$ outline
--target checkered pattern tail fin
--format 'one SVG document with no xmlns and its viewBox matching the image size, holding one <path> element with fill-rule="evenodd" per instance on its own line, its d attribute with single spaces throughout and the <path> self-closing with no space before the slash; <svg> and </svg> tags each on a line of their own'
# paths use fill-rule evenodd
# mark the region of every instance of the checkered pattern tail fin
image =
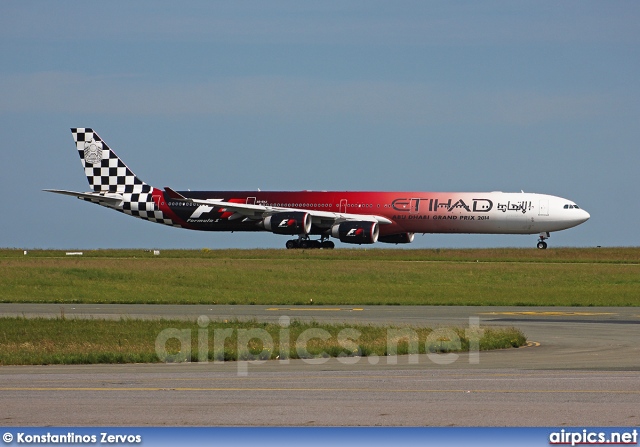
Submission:
<svg viewBox="0 0 640 447">
<path fill-rule="evenodd" d="M 94 192 L 144 193 L 151 192 L 151 187 L 143 182 L 135 175 L 91 128 L 70 128 L 89 183 Z"/>
</svg>

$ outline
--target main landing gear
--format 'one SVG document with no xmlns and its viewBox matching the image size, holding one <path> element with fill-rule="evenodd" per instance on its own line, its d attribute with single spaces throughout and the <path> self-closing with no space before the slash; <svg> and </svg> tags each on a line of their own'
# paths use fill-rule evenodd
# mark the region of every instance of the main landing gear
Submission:
<svg viewBox="0 0 640 447">
<path fill-rule="evenodd" d="M 550 236 L 549 232 L 544 232 L 539 234 L 539 240 L 537 244 L 537 248 L 540 249 L 545 249 L 547 248 L 547 244 L 545 241 L 545 239 L 549 238 Z"/>
<path fill-rule="evenodd" d="M 292 239 L 287 241 L 286 244 L 287 249 L 327 249 L 333 249 L 335 246 L 335 244 L 327 238 L 324 237 L 319 240 L 312 240 L 307 236 L 300 236 L 299 239 Z"/>
</svg>

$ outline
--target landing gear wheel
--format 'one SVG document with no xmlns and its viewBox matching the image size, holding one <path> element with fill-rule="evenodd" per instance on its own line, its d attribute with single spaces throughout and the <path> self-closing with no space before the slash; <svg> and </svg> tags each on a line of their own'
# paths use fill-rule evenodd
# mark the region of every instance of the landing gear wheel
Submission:
<svg viewBox="0 0 640 447">
<path fill-rule="evenodd" d="M 326 240 L 328 241 L 322 241 L 321 245 L 323 249 L 333 249 L 335 248 L 335 244 L 331 241 Z"/>
<path fill-rule="evenodd" d="M 539 241 L 537 244 L 537 248 L 540 249 L 546 249 L 547 247 L 547 243 L 543 241 Z"/>
<path fill-rule="evenodd" d="M 332 249 L 336 246 L 332 241 L 328 240 L 312 240 L 308 238 L 304 239 L 292 239 L 287 241 L 285 245 L 287 249 L 321 249 L 319 248 L 328 249 Z"/>
</svg>

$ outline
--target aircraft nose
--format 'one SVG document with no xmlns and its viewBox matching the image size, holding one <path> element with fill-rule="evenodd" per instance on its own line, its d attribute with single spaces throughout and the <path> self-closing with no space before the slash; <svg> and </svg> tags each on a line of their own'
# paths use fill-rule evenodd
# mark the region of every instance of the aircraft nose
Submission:
<svg viewBox="0 0 640 447">
<path fill-rule="evenodd" d="M 590 217 L 590 214 L 586 211 L 581 209 L 581 214 L 579 220 L 580 218 L 580 223 L 586 222 Z"/>
</svg>

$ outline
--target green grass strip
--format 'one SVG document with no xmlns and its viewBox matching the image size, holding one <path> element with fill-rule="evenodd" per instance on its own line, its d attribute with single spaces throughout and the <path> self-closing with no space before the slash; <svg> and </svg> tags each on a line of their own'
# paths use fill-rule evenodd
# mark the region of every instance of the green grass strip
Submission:
<svg viewBox="0 0 640 447">
<path fill-rule="evenodd" d="M 584 249 L 392 250 L 164 250 L 157 256 L 143 250 L 101 250 L 86 252 L 81 256 L 68 256 L 58 251 L 31 251 L 25 256 L 21 250 L 0 250 L 0 302 L 60 303 L 181 304 L 234 304 L 297 305 L 313 303 L 318 305 L 461 305 L 528 306 L 640 306 L 640 248 Z"/>
<path fill-rule="evenodd" d="M 481 328 L 480 334 L 468 328 L 421 328 L 413 327 L 306 323 L 295 320 L 283 327 L 277 324 L 261 323 L 255 321 L 207 322 L 199 324 L 180 320 L 113 320 L 0 318 L 0 365 L 94 364 L 99 363 L 151 363 L 163 361 L 219 361 L 284 359 L 350 356 L 381 356 L 428 352 L 433 353 L 464 352 L 477 347 L 481 350 L 499 349 L 523 346 L 527 341 L 522 332 L 514 328 Z M 157 349 L 158 342 L 161 347 L 160 358 Z"/>
</svg>

